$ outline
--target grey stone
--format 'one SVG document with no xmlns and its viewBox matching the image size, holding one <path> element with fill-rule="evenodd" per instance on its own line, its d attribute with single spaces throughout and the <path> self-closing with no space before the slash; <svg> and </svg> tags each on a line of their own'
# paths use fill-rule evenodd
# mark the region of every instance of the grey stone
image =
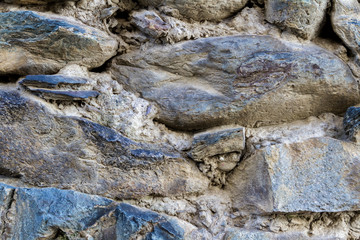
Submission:
<svg viewBox="0 0 360 240">
<path fill-rule="evenodd" d="M 331 19 L 333 28 L 335 32 L 349 49 L 351 50 L 353 54 L 357 56 L 358 62 L 360 58 L 360 3 L 356 0 L 333 0 L 333 9 L 331 15 Z M 357 63 L 360 65 L 360 62 Z"/>
<path fill-rule="evenodd" d="M 45 99 L 68 101 L 79 100 L 85 100 L 85 99 L 97 97 L 100 93 L 96 91 L 81 91 L 61 90 L 52 90 L 33 88 L 29 88 L 30 92 L 35 95 Z"/>
<path fill-rule="evenodd" d="M 232 194 L 233 207 L 242 211 L 256 213 L 291 212 L 330 212 L 353 211 L 360 209 L 360 199 L 359 170 L 360 166 L 358 145 L 352 143 L 329 138 L 312 138 L 302 142 L 270 146 L 258 151 L 252 156 L 242 161 L 228 179 L 227 191 Z"/>
<path fill-rule="evenodd" d="M 134 236 L 149 239 L 184 239 L 187 229 L 183 229 L 179 224 L 176 218 L 172 218 L 144 209 L 138 208 L 129 204 L 121 203 L 117 203 L 111 200 L 97 196 L 85 194 L 69 190 L 61 190 L 54 188 L 45 188 L 41 189 L 33 188 L 16 188 L 0 183 L 0 199 L 4 200 L 0 208 L 2 235 L 3 239 L 25 240 L 46 239 L 58 239 L 60 234 L 65 239 L 89 239 L 84 237 L 93 237 L 90 239 L 107 239 L 128 240 L 133 239 Z M 2 206 L 7 204 L 5 210 Z"/>
<path fill-rule="evenodd" d="M 157 103 L 160 111 L 156 119 L 172 128 L 184 130 L 201 129 L 227 124 L 237 124 L 243 126 L 260 126 L 301 119 L 327 112 L 342 114 L 347 108 L 360 102 L 358 85 L 347 66 L 337 57 L 324 49 L 311 45 L 299 45 L 289 42 L 279 40 L 268 36 L 230 36 L 195 40 L 168 46 L 155 47 L 122 55 L 115 58 L 111 70 L 115 78 L 127 88 L 140 93 L 143 98 Z"/>
<path fill-rule="evenodd" d="M 19 83 L 20 85 L 28 87 L 49 88 L 55 88 L 59 86 L 60 85 L 82 85 L 88 83 L 87 79 L 84 78 L 60 75 L 29 75 L 22 79 Z"/>
<path fill-rule="evenodd" d="M 115 211 L 115 215 L 117 219 L 116 231 L 118 238 L 116 239 L 121 240 L 134 239 L 135 237 L 139 237 L 140 233 L 147 232 L 144 235 L 145 239 L 173 240 L 178 240 L 183 239 L 184 233 L 184 229 L 177 225 L 176 221 L 169 219 L 154 212 L 148 210 L 142 209 L 137 208 L 128 204 L 120 204 Z"/>
<path fill-rule="evenodd" d="M 351 140 L 358 142 L 360 142 L 360 134 L 359 136 L 360 130 L 360 107 L 349 107 L 346 112 L 343 120 L 343 124 L 346 135 L 348 135 Z"/>
<path fill-rule="evenodd" d="M 8 92 L 0 91 L 0 175 L 19 178 L 24 182 L 34 186 L 63 188 L 120 199 L 138 198 L 154 194 L 160 196 L 174 196 L 189 193 L 203 192 L 210 182 L 201 173 L 193 162 L 185 159 L 175 150 L 171 146 L 137 142 L 123 136 L 114 130 L 81 118 L 62 116 L 51 114 L 46 107 L 15 92 Z"/>
<path fill-rule="evenodd" d="M 140 4 L 147 6 L 156 6 L 154 7 L 165 6 L 170 7 L 178 10 L 180 14 L 188 18 L 191 18 L 195 20 L 220 20 L 230 16 L 235 13 L 241 10 L 246 4 L 248 0 L 230 0 L 226 1 L 206 0 L 154 0 L 139 0 Z"/>
<path fill-rule="evenodd" d="M 293 232 L 277 233 L 262 231 L 255 230 L 231 229 L 227 234 L 224 240 L 295 240 L 293 239 L 300 240 L 340 240 L 340 238 L 331 236 L 317 237 L 311 237 L 303 233 L 298 232 Z"/>
<path fill-rule="evenodd" d="M 12 11 L 8 12 L 0 13 L 0 74 L 16 74 L 20 75 L 37 74 L 48 74 L 55 73 L 67 64 L 77 64 L 92 68 L 99 67 L 107 60 L 116 54 L 118 46 L 118 42 L 103 32 L 94 28 L 85 25 L 69 18 L 62 18 L 59 16 L 39 13 L 31 11 Z"/>
<path fill-rule="evenodd" d="M 202 132 L 194 135 L 192 143 L 192 148 L 189 154 L 194 160 L 199 161 L 206 157 L 234 152 L 242 152 L 245 147 L 245 129 L 240 127 L 241 128 L 236 128 L 220 130 L 211 130 L 206 132 Z"/>
<path fill-rule="evenodd" d="M 132 18 L 132 22 L 136 25 L 139 30 L 150 36 L 154 38 L 157 38 L 165 36 L 170 28 L 170 25 L 169 25 L 160 18 L 154 11 L 142 10 L 140 11 L 134 11 L 131 16 Z"/>
<path fill-rule="evenodd" d="M 269 0 L 265 2 L 266 14 L 266 18 L 268 21 L 277 25 L 281 28 L 290 30 L 298 35 L 303 38 L 308 39 L 312 39 L 317 36 L 321 27 L 325 20 L 326 13 L 326 9 L 328 5 L 329 0 L 294 0 L 290 1 L 286 0 Z"/>
</svg>

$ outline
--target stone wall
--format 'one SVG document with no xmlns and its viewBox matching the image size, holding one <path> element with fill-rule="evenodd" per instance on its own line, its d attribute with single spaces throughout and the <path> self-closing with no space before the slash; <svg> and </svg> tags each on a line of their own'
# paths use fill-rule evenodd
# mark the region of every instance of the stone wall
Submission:
<svg viewBox="0 0 360 240">
<path fill-rule="evenodd" d="M 2 0 L 0 6 L 0 239 L 24 240 L 47 239 L 101 239 L 105 240 L 164 239 L 211 240 L 360 239 L 360 104 L 359 82 L 360 78 L 360 0 L 153 0 Z"/>
</svg>

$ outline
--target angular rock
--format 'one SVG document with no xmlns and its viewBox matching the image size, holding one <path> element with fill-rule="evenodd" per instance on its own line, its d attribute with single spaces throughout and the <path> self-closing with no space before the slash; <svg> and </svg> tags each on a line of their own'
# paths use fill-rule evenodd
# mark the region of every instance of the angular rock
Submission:
<svg viewBox="0 0 360 240">
<path fill-rule="evenodd" d="M 360 134 L 359 136 L 360 130 L 360 107 L 350 107 L 346 112 L 343 120 L 343 124 L 346 135 L 348 135 L 352 141 L 360 142 Z"/>
<path fill-rule="evenodd" d="M 100 92 L 94 91 L 81 91 L 61 90 L 49 90 L 45 89 L 29 88 L 30 92 L 40 97 L 45 99 L 60 100 L 64 101 L 83 100 L 89 98 L 93 98 L 98 96 Z"/>
<path fill-rule="evenodd" d="M 28 87 L 49 88 L 55 88 L 59 86 L 57 85 L 82 85 L 88 83 L 87 79 L 78 77 L 72 77 L 60 75 L 29 75 L 22 79 L 19 83 L 20 85 Z"/>
<path fill-rule="evenodd" d="M 234 152 L 241 152 L 245 147 L 245 129 L 240 127 L 240 128 L 227 129 L 223 130 L 202 132 L 193 136 L 192 148 L 189 154 L 194 160 L 199 161 L 206 157 Z"/>
<path fill-rule="evenodd" d="M 70 235 L 74 239 L 84 239 L 79 237 L 84 235 L 93 239 L 118 239 L 129 240 L 133 237 L 152 237 L 158 239 L 184 239 L 188 229 L 183 229 L 181 224 L 176 219 L 127 204 L 121 203 L 119 204 L 111 200 L 97 196 L 85 194 L 68 190 L 61 190 L 54 188 L 45 188 L 41 189 L 31 188 L 16 188 L 0 183 L 0 197 L 7 196 L 11 193 L 4 203 L 9 204 L 6 209 L 0 208 L 0 215 L 3 217 L 9 216 L 6 219 L 2 218 L 1 226 L 2 228 L 2 238 L 7 239 L 32 240 L 39 239 L 59 239 L 60 235 L 66 239 Z"/>
<path fill-rule="evenodd" d="M 309 45 L 299 45 L 289 42 L 282 41 L 268 36 L 231 36 L 227 37 L 208 38 L 190 41 L 169 46 L 154 47 L 144 51 L 135 51 L 115 58 L 111 70 L 114 77 L 128 88 L 140 93 L 143 98 L 156 102 L 160 110 L 156 119 L 173 128 L 182 130 L 203 129 L 219 125 L 230 124 L 237 124 L 243 126 L 259 126 L 300 119 L 318 115 L 324 112 L 343 113 L 346 108 L 359 102 L 359 94 L 358 85 L 347 66 L 337 57 L 324 49 Z"/>
<path fill-rule="evenodd" d="M 99 67 L 107 60 L 115 55 L 118 47 L 117 41 L 110 37 L 105 33 L 68 18 L 61 18 L 56 15 L 43 14 L 31 11 L 13 11 L 9 12 L 0 13 L 0 74 L 16 74 L 20 75 L 37 74 L 48 74 L 55 73 L 67 64 L 77 64 L 92 68 Z"/>
<path fill-rule="evenodd" d="M 207 187 L 209 182 L 200 172 L 194 163 L 185 159 L 171 147 L 153 144 L 135 142 L 108 128 L 81 118 L 53 115 L 43 106 L 21 95 L 17 92 L 8 92 L 0 91 L 0 174 L 11 177 L 16 177 L 29 184 L 34 186 L 63 188 L 120 199 L 137 198 L 150 195 L 171 196 L 189 193 L 203 192 Z"/>
<path fill-rule="evenodd" d="M 235 13 L 241 10 L 246 4 L 248 0 L 231 0 L 220 2 L 222 1 L 210 0 L 176 0 L 139 0 L 140 4 L 147 6 L 153 6 L 157 7 L 161 6 L 165 6 L 173 8 L 179 11 L 179 13 L 188 18 L 191 18 L 195 20 L 220 20 L 230 16 Z"/>
<path fill-rule="evenodd" d="M 357 56 L 358 62 L 360 57 L 360 3 L 356 0 L 334 0 L 333 3 L 333 8 L 331 16 L 332 25 L 335 32 L 349 49 L 351 50 L 353 54 Z"/>
<path fill-rule="evenodd" d="M 301 37 L 307 39 L 313 39 L 318 34 L 321 27 L 325 20 L 326 13 L 326 9 L 328 4 L 328 0 L 294 0 L 290 1 L 286 0 L 268 0 L 265 5 L 266 11 L 266 17 L 267 21 L 275 24 L 284 29 L 288 29 L 295 33 Z"/>
<path fill-rule="evenodd" d="M 152 37 L 157 38 L 165 36 L 170 28 L 170 25 L 169 25 L 160 18 L 154 11 L 142 10 L 140 11 L 134 11 L 131 16 L 132 16 L 132 22 L 137 26 L 139 30 Z"/>
<path fill-rule="evenodd" d="M 178 240 L 183 239 L 184 233 L 184 229 L 177 225 L 176 221 L 169 219 L 154 212 L 147 210 L 142 210 L 128 204 L 122 204 L 115 210 L 115 215 L 117 219 L 116 232 L 117 236 L 121 236 L 120 239 L 133 239 L 138 236 L 142 233 L 147 230 L 148 234 L 144 234 L 145 239 L 161 239 Z M 146 229 L 151 229 L 151 233 L 149 230 Z"/>
<path fill-rule="evenodd" d="M 242 161 L 228 179 L 227 191 L 232 194 L 233 207 L 242 211 L 254 213 L 295 212 L 330 212 L 353 211 L 360 209 L 360 187 L 358 179 L 360 175 L 359 146 L 353 143 L 342 141 L 331 138 L 312 138 L 302 142 L 270 146 L 258 151 L 252 156 Z"/>
</svg>

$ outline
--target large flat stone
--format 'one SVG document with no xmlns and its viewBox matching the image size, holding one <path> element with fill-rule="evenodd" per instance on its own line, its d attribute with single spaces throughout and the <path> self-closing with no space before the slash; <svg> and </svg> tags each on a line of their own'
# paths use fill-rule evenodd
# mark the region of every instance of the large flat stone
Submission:
<svg viewBox="0 0 360 240">
<path fill-rule="evenodd" d="M 313 138 L 297 143 L 273 145 L 257 151 L 254 155 L 242 161 L 228 179 L 227 190 L 232 194 L 233 208 L 255 213 L 292 212 L 330 212 L 353 211 L 360 209 L 360 190 L 359 179 L 360 175 L 359 146 L 353 143 L 342 141 L 331 138 Z"/>
<path fill-rule="evenodd" d="M 237 12 L 241 10 L 246 4 L 248 0 L 229 0 L 225 1 L 207 0 L 154 0 L 138 0 L 142 5 L 149 6 L 156 6 L 154 7 L 165 6 L 170 7 L 178 10 L 180 14 L 188 18 L 191 18 L 195 20 L 220 20 L 224 18 L 228 17 Z"/>
<path fill-rule="evenodd" d="M 208 180 L 201 173 L 193 162 L 185 159 L 171 147 L 161 145 L 137 142 L 131 140 L 111 129 L 81 118 L 53 115 L 45 107 L 34 101 L 22 96 L 17 92 L 8 92 L 0 91 L 0 174 L 5 176 L 18 178 L 22 181 L 35 186 L 64 188 L 118 199 L 129 198 L 136 198 L 151 195 L 172 196 L 190 193 L 203 192 L 208 186 Z"/>
<path fill-rule="evenodd" d="M 28 87 L 49 88 L 55 88 L 59 86 L 60 85 L 82 85 L 87 83 L 88 81 L 87 79 L 78 77 L 58 75 L 29 75 L 22 79 L 19 83 L 20 85 Z"/>
<path fill-rule="evenodd" d="M 116 57 L 113 63 L 112 74 L 123 84 L 128 88 L 140 93 L 146 99 L 156 102 L 160 110 L 157 120 L 173 128 L 185 130 L 194 129 L 203 129 L 219 125 L 235 123 L 244 126 L 260 126 L 306 118 L 326 112 L 343 113 L 349 106 L 357 104 L 360 100 L 358 86 L 348 67 L 337 57 L 324 49 L 311 45 L 299 45 L 289 42 L 282 41 L 268 36 L 230 36 L 195 40 L 164 47 L 156 47 L 141 51 L 136 51 Z"/>
<path fill-rule="evenodd" d="M 318 34 L 321 27 L 325 20 L 326 13 L 326 9 L 328 5 L 328 0 L 294 0 L 290 1 L 286 0 L 268 0 L 265 5 L 266 13 L 266 19 L 270 22 L 275 24 L 284 29 L 290 30 L 301 37 L 306 39 L 310 39 L 314 38 Z"/>
<path fill-rule="evenodd" d="M 354 55 L 357 55 L 358 61 L 360 61 L 360 3 L 356 0 L 333 0 L 333 9 L 331 15 L 331 19 L 333 28 L 335 32 L 341 39 L 347 47 L 351 50 Z M 360 62 L 357 63 L 360 64 Z"/>
<path fill-rule="evenodd" d="M 115 202 L 109 199 L 93 195 L 89 195 L 69 190 L 61 190 L 54 188 L 45 188 L 41 189 L 33 188 L 17 188 L 0 183 L 0 197 L 3 201 L 3 196 L 7 196 L 4 202 L 7 204 L 6 208 L 0 208 L 2 239 L 32 240 L 41 239 L 76 239 L 108 239 L 129 240 L 138 237 L 153 239 L 172 239 L 177 240 L 184 239 L 189 230 L 196 228 L 189 224 L 179 223 L 177 219 L 162 215 L 149 210 L 136 207 L 129 204 Z"/>
<path fill-rule="evenodd" d="M 104 62 L 116 54 L 118 45 L 117 41 L 110 37 L 106 33 L 78 22 L 69 18 L 62 18 L 56 15 L 44 14 L 31 11 L 12 11 L 8 12 L 0 13 L 0 74 L 17 74 L 21 75 L 36 74 L 46 74 L 55 73 L 67 64 L 71 63 L 85 66 L 89 68 L 93 68 L 101 66 Z"/>
</svg>

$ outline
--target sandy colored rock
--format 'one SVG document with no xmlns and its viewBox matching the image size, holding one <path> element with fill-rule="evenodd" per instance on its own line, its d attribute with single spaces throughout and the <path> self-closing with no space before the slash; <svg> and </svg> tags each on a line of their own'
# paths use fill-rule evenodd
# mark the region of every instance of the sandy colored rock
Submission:
<svg viewBox="0 0 360 240">
<path fill-rule="evenodd" d="M 225 1 L 207 0 L 194 0 L 196 1 L 188 0 L 158 0 L 154 1 L 150 0 L 139 0 L 140 4 L 147 6 L 153 6 L 157 7 L 162 6 L 166 6 L 178 10 L 180 14 L 188 18 L 191 18 L 195 20 L 220 20 L 230 16 L 235 13 L 241 10 L 246 4 L 248 0 L 231 0 Z"/>
<path fill-rule="evenodd" d="M 22 96 L 17 92 L 8 92 L 0 91 L 0 174 L 10 177 L 20 178 L 24 182 L 33 186 L 65 188 L 118 199 L 131 198 L 137 198 L 153 194 L 167 196 L 173 196 L 186 193 L 202 192 L 208 187 L 208 179 L 202 175 L 194 163 L 185 159 L 171 147 L 153 144 L 132 141 L 111 129 L 81 118 L 61 116 L 52 113 L 45 107 L 34 101 Z"/>
<path fill-rule="evenodd" d="M 56 72 L 66 65 L 72 63 L 82 65 L 91 68 L 99 67 L 107 60 L 116 54 L 118 46 L 118 42 L 103 32 L 85 25 L 69 18 L 62 18 L 59 16 L 39 13 L 31 11 L 14 11 L 10 12 L 0 13 L 0 74 L 16 74 L 20 75 L 37 74 L 47 74 Z"/>
<path fill-rule="evenodd" d="M 358 146 L 354 143 L 342 141 L 331 138 L 312 138 L 302 142 L 287 144 L 274 145 L 258 151 L 252 156 L 242 161 L 229 178 L 227 188 L 232 195 L 233 207 L 242 211 L 255 213 L 292 212 L 330 212 L 355 211 L 360 209 L 360 188 L 358 183 L 360 162 L 358 158 L 359 152 Z"/>
<path fill-rule="evenodd" d="M 169 46 L 154 47 L 143 51 L 135 51 L 115 58 L 111 70 L 114 77 L 127 88 L 139 93 L 143 98 L 157 103 L 160 110 L 157 120 L 175 129 L 187 130 L 196 129 L 203 129 L 219 125 L 230 124 L 237 124 L 243 126 L 259 126 L 300 119 L 318 115 L 325 112 L 342 113 L 349 106 L 359 102 L 358 85 L 347 66 L 336 56 L 325 50 L 312 45 L 298 45 L 294 43 L 283 41 L 267 36 L 233 36 L 229 37 L 209 38 L 185 42 Z"/>
<path fill-rule="evenodd" d="M 313 39 L 319 32 L 320 28 L 325 20 L 326 13 L 326 9 L 328 4 L 328 0 L 294 0 L 290 1 L 284 0 L 268 0 L 265 5 L 266 13 L 266 19 L 270 22 L 275 24 L 284 29 L 288 29 L 295 33 L 301 37 L 307 39 Z"/>
</svg>

